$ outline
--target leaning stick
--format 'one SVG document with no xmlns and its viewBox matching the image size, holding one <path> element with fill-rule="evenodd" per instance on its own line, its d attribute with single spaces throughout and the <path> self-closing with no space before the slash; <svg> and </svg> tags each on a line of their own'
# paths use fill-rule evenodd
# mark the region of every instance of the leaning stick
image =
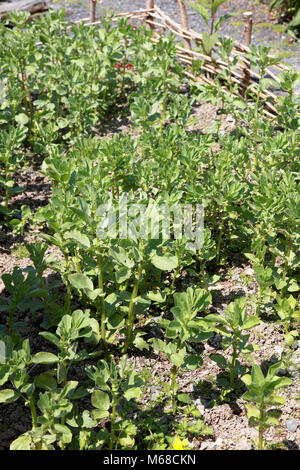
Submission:
<svg viewBox="0 0 300 470">
<path fill-rule="evenodd" d="M 189 31 L 188 18 L 187 11 L 185 6 L 182 0 L 177 0 L 179 9 L 180 19 L 181 24 L 182 28 L 188 31 Z M 191 49 L 191 43 L 190 39 L 184 39 L 185 46 L 186 48 Z"/>
</svg>

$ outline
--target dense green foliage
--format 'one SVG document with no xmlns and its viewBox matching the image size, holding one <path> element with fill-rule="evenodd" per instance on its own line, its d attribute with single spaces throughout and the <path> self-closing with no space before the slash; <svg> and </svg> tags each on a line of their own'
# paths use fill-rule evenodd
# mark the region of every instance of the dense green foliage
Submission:
<svg viewBox="0 0 300 470">
<path fill-rule="evenodd" d="M 290 346 L 299 333 L 300 197 L 299 182 L 299 97 L 293 94 L 293 86 L 299 76 L 292 70 L 281 77 L 281 85 L 285 92 L 278 98 L 276 119 L 265 119 L 260 93 L 272 83 L 270 79 L 261 79 L 256 100 L 249 102 L 236 96 L 231 71 L 237 64 L 230 59 L 233 42 L 222 39 L 219 55 L 228 63 L 229 70 L 220 76 L 216 88 L 190 81 L 176 58 L 176 47 L 172 36 L 152 43 L 150 30 L 132 28 L 125 20 L 120 20 L 117 28 L 111 28 L 110 20 L 104 20 L 102 28 L 74 25 L 68 30 L 62 12 L 26 24 L 26 14 L 14 14 L 8 19 L 17 25 L 11 30 L 0 23 L 0 80 L 3 86 L 0 108 L 0 214 L 5 231 L 12 227 L 20 232 L 37 226 L 40 231 L 39 241 L 26 247 L 33 265 L 24 270 L 17 268 L 2 277 L 8 296 L 0 301 L 1 319 L 0 403 L 7 404 L 22 399 L 31 411 L 32 428 L 12 443 L 12 449 L 83 449 L 172 448 L 174 437 L 201 436 L 211 434 L 188 395 L 180 392 L 176 379 L 181 369 L 194 370 L 202 366 L 201 345 L 216 332 L 221 334 L 224 353 L 211 356 L 225 374 L 224 391 L 232 397 L 242 387 L 241 376 L 249 389 L 243 397 L 255 404 L 251 415 L 260 432 L 259 448 L 263 447 L 262 434 L 267 424 L 267 405 L 282 405 L 285 401 L 263 391 L 283 363 L 270 370 L 265 380 L 258 366 L 245 376 L 252 366 L 246 359 L 256 348 L 249 341 L 249 331 L 270 315 L 285 324 L 287 357 L 292 361 Z M 163 213 L 153 209 L 178 204 L 203 204 L 205 226 L 202 246 L 194 245 L 197 236 L 140 238 L 141 224 L 133 224 L 140 215 L 138 203 L 158 226 L 163 220 Z M 256 297 L 236 299 L 223 315 L 210 312 L 213 296 L 211 288 L 218 279 L 219 268 L 237 256 L 252 263 L 258 288 Z M 162 352 L 171 364 L 170 381 L 163 391 L 163 404 L 170 415 L 185 414 L 186 419 L 166 421 L 151 417 L 153 403 L 145 405 L 139 398 L 148 394 L 146 373 L 138 376 L 128 358 L 138 350 L 147 355 L 156 351 Z M 22 217 L 9 202 L 19 190 L 14 183 L 16 170 L 38 156 L 42 159 L 41 172 L 51 181 L 53 193 L 48 205 L 32 214 L 24 207 Z M 208 132 L 192 131 L 193 111 L 200 101 L 216 103 L 220 111 Z M 122 215 L 114 221 L 109 217 L 113 207 L 127 200 L 129 233 L 122 239 L 114 234 Z M 263 75 L 270 61 L 267 48 L 252 46 L 248 57 Z M 32 351 L 29 327 L 33 324 L 42 331 L 40 335 L 49 343 L 49 351 Z M 105 135 L 108 124 L 117 119 L 127 120 L 132 131 Z M 227 113 L 233 116 L 234 130 L 224 133 L 222 124 Z M 84 365 L 85 380 L 75 380 L 77 368 Z M 49 280 L 46 273 L 50 267 L 57 276 Z M 56 249 L 57 256 L 46 254 L 48 247 Z M 230 94 L 221 87 L 224 81 L 228 83 Z M 256 392 L 270 400 L 264 404 Z M 275 387 L 291 385 L 288 379 Z M 224 355 L 228 347 L 231 355 L 228 361 Z M 159 338 L 152 334 L 155 328 L 160 330 Z M 257 409 L 264 413 L 257 422 Z M 184 270 L 188 277 L 187 283 L 182 280 Z M 195 420 L 193 425 L 187 425 L 190 417 Z M 24 322 L 24 311 L 30 320 Z"/>
<path fill-rule="evenodd" d="M 272 0 L 271 4 L 270 5 L 270 10 L 278 9 L 282 11 L 286 17 L 287 18 L 291 21 L 290 26 L 299 28 L 300 24 L 300 1 L 298 0 Z"/>
</svg>

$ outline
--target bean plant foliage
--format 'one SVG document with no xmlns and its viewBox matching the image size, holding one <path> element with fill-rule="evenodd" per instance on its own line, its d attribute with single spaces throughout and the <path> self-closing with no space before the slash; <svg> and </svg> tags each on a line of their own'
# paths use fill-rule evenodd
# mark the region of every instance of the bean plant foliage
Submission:
<svg viewBox="0 0 300 470">
<path fill-rule="evenodd" d="M 202 440 L 213 435 L 195 404 L 195 394 L 185 391 L 180 377 L 195 377 L 209 362 L 221 370 L 215 385 L 220 398 L 211 400 L 209 405 L 242 402 L 251 426 L 256 426 L 260 437 L 253 447 L 266 448 L 264 432 L 279 423 L 277 409 L 286 404 L 276 389 L 291 389 L 294 379 L 280 376 L 280 370 L 300 367 L 294 357 L 299 332 L 300 202 L 299 179 L 299 97 L 292 91 L 300 76 L 293 69 L 280 76 L 283 92 L 277 99 L 278 119 L 264 118 L 262 92 L 273 83 L 271 78 L 260 79 L 257 95 L 253 96 L 251 87 L 238 99 L 232 73 L 239 58 L 231 59 L 232 41 L 223 38 L 215 48 L 219 24 L 213 23 L 219 2 L 197 2 L 197 7 L 209 24 L 209 8 L 216 3 L 210 33 L 206 35 L 206 47 L 213 60 L 218 55 L 229 67 L 216 79 L 216 87 L 190 80 L 176 56 L 176 42 L 172 34 L 152 41 L 152 30 L 133 26 L 125 19 L 103 18 L 100 26 L 69 25 L 62 10 L 45 14 L 31 23 L 26 12 L 12 12 L 0 25 L 0 225 L 5 235 L 35 233 L 35 241 L 23 244 L 30 262 L 26 269 L 18 266 L 2 275 L 3 293 L 0 299 L 0 408 L 3 414 L 18 402 L 28 422 L 27 431 L 11 440 L 10 450 L 176 449 L 181 441 L 199 449 Z M 255 294 L 238 295 L 223 309 L 218 308 L 215 286 L 235 258 L 254 268 Z M 51 185 L 51 196 L 46 205 L 37 209 L 17 205 L 14 199 L 24 191 L 16 176 L 34 166 Z M 275 364 L 260 365 L 253 332 L 270 320 L 283 330 L 282 354 Z M 194 215 L 189 218 L 193 231 L 176 238 L 180 224 L 173 208 L 202 206 L 205 226 L 198 228 Z M 207 132 L 194 131 L 195 110 L 200 103 L 210 103 L 220 109 Z M 265 47 L 251 46 L 247 58 L 263 77 L 267 66 L 274 61 Z M 163 362 L 166 376 L 153 395 L 152 370 L 135 366 L 139 360 Z M 168 235 L 142 236 L 145 217 L 151 219 L 152 229 L 162 228 L 166 219 L 166 207 L 173 209 Z M 233 116 L 233 131 L 225 133 L 222 125 L 227 114 Z M 221 337 L 219 350 L 206 355 L 206 349 L 216 337 Z M 194 63 L 195 73 L 201 74 L 201 63 Z M 126 214 L 126 234 L 121 235 Z M 224 91 L 225 82 L 230 92 Z"/>
</svg>

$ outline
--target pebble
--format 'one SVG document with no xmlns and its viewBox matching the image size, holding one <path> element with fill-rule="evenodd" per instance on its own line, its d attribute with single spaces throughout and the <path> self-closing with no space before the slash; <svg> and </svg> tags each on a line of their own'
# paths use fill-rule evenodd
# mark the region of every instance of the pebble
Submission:
<svg viewBox="0 0 300 470">
<path fill-rule="evenodd" d="M 277 354 L 279 358 L 280 360 L 283 350 L 284 349 L 280 346 L 275 346 L 274 349 L 276 354 Z"/>
<path fill-rule="evenodd" d="M 286 376 L 288 372 L 287 369 L 283 368 L 281 368 L 280 370 L 279 368 L 278 375 L 279 377 Z"/>
<path fill-rule="evenodd" d="M 195 402 L 195 404 L 197 408 L 197 410 L 202 414 L 200 415 L 204 415 L 205 411 L 205 407 L 204 406 L 201 402 L 200 399 L 197 399 Z"/>
<path fill-rule="evenodd" d="M 153 386 L 155 387 L 151 387 L 151 391 L 152 392 L 149 399 L 154 400 L 161 394 L 162 390 L 161 388 L 157 387 Z"/>
<path fill-rule="evenodd" d="M 239 450 L 251 450 L 252 447 L 251 442 L 251 441 L 244 437 L 242 437 L 236 444 L 236 449 Z"/>
<path fill-rule="evenodd" d="M 273 364 L 274 364 L 278 362 L 279 360 L 279 358 L 274 354 L 270 357 L 269 362 Z"/>
<path fill-rule="evenodd" d="M 299 424 L 296 419 L 291 419 L 286 421 L 286 426 L 289 431 L 293 433 L 296 432 L 299 425 Z"/>
</svg>

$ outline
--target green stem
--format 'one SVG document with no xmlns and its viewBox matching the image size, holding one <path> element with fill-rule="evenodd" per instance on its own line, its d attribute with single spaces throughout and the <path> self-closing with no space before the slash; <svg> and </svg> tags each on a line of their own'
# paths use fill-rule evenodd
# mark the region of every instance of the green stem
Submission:
<svg viewBox="0 0 300 470">
<path fill-rule="evenodd" d="M 107 344 L 106 343 L 106 314 L 105 309 L 104 292 L 104 288 L 102 272 L 102 266 L 100 248 L 100 244 L 98 240 L 97 247 L 97 254 L 98 276 L 98 286 L 100 293 L 100 295 L 98 307 L 98 313 L 100 314 L 101 318 L 101 336 L 104 347 L 106 348 Z"/>
<path fill-rule="evenodd" d="M 165 78 L 163 96 L 163 100 L 161 112 L 160 128 L 159 137 L 159 142 L 163 141 L 162 140 L 163 130 L 163 126 L 165 121 L 165 117 L 167 98 L 167 93 L 166 76 Z"/>
<path fill-rule="evenodd" d="M 217 253 L 217 261 L 216 259 L 217 265 L 219 265 L 220 259 L 220 250 L 222 237 L 223 233 L 224 225 L 223 219 L 222 219 L 219 233 L 217 243 L 217 249 L 216 247 Z"/>
<path fill-rule="evenodd" d="M 65 257 L 66 269 L 66 275 L 67 289 L 67 293 L 64 306 L 64 309 L 66 313 L 69 313 L 71 308 L 71 285 L 69 281 L 68 277 L 70 273 L 70 263 L 69 258 L 67 254 L 65 254 L 64 257 Z"/>
<path fill-rule="evenodd" d="M 172 371 L 171 392 L 172 396 L 172 410 L 174 415 L 176 412 L 176 402 L 175 385 L 176 382 L 175 382 L 178 370 L 178 368 L 177 366 L 173 366 Z"/>
<path fill-rule="evenodd" d="M 32 429 L 34 432 L 37 427 L 37 416 L 36 409 L 33 396 L 31 397 L 29 401 L 29 405 L 31 413 L 32 421 Z"/>
<path fill-rule="evenodd" d="M 112 406 L 111 423 L 111 428 L 109 444 L 109 450 L 113 450 L 114 443 L 115 437 L 115 428 L 116 410 L 116 403 L 114 397 L 113 400 Z"/>
<path fill-rule="evenodd" d="M 136 278 L 133 289 L 130 301 L 129 308 L 127 326 L 126 339 L 122 353 L 125 354 L 128 350 L 128 348 L 131 343 L 134 323 L 135 315 L 134 316 L 135 308 L 135 298 L 137 297 L 139 286 L 139 284 L 142 272 L 142 264 L 140 261 L 138 268 L 137 278 Z"/>
<path fill-rule="evenodd" d="M 263 450 L 263 427 L 264 413 L 263 402 L 260 407 L 259 427 L 259 431 L 258 446 L 258 450 Z"/>
<path fill-rule="evenodd" d="M 235 369 L 235 363 L 237 355 L 236 352 L 236 342 L 234 339 L 233 347 L 233 351 L 231 363 L 230 368 L 230 384 L 232 388 L 234 387 Z"/>
<path fill-rule="evenodd" d="M 288 273 L 289 258 L 292 247 L 292 243 L 293 243 L 292 237 L 290 237 L 287 246 L 286 258 L 285 262 L 281 278 L 281 281 L 284 282 Z M 286 289 L 284 286 L 281 290 L 281 292 L 280 296 L 283 297 L 286 290 Z"/>
<path fill-rule="evenodd" d="M 172 293 L 174 288 L 175 282 L 180 269 L 179 265 L 175 270 L 174 273 L 173 279 L 171 285 L 170 284 L 170 289 L 167 300 L 167 306 L 169 306 L 171 298 Z"/>
<path fill-rule="evenodd" d="M 179 367 L 174 365 L 171 371 L 172 372 L 171 387 L 172 405 L 172 409 L 174 415 L 176 412 L 176 397 L 175 390 L 176 378 L 178 371 Z M 178 354 L 181 344 L 181 339 L 179 338 L 178 337 L 177 344 L 176 354 Z"/>
<path fill-rule="evenodd" d="M 5 171 L 5 209 L 9 208 L 8 207 L 9 193 L 9 189 L 7 185 L 7 182 L 9 177 L 8 160 L 9 159 L 7 159 Z"/>
</svg>

